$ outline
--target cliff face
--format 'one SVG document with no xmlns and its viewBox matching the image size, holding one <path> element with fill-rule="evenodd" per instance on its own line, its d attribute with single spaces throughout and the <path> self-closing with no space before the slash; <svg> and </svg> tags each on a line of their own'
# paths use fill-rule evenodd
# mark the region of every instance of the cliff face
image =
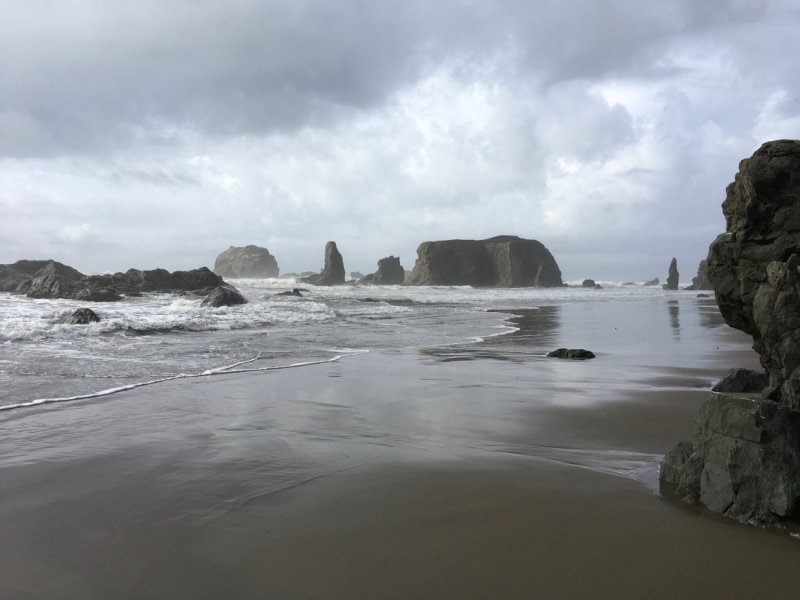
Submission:
<svg viewBox="0 0 800 600">
<path fill-rule="evenodd" d="M 216 257 L 214 272 L 222 277 L 235 278 L 266 278 L 279 276 L 279 269 L 275 257 L 265 248 L 253 245 L 242 247 L 231 247 Z"/>
<path fill-rule="evenodd" d="M 478 287 L 557 287 L 563 285 L 560 269 L 550 252 L 539 241 L 523 239 L 515 236 L 500 236 L 484 240 L 456 240 L 425 242 L 417 248 L 418 257 L 408 283 L 414 285 L 468 285 Z"/>
<path fill-rule="evenodd" d="M 698 266 L 697 276 L 692 279 L 692 284 L 685 289 L 689 290 L 713 290 L 713 286 L 708 278 L 707 269 L 707 260 L 701 260 Z"/>
<path fill-rule="evenodd" d="M 723 209 L 728 229 L 711 244 L 706 269 L 725 322 L 753 336 L 755 348 L 770 384 L 759 394 L 714 394 L 698 414 L 691 439 L 680 443 L 666 456 L 662 468 L 662 480 L 675 485 L 679 494 L 700 500 L 705 506 L 745 522 L 765 523 L 794 514 L 800 500 L 800 141 L 782 140 L 767 143 L 740 164 L 735 180 L 727 188 Z"/>
</svg>

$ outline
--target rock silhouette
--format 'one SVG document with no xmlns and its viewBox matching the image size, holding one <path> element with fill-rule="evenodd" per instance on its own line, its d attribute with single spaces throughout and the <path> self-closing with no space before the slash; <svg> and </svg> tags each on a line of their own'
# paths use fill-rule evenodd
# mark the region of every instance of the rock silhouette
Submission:
<svg viewBox="0 0 800 600">
<path fill-rule="evenodd" d="M 418 257 L 414 268 L 407 282 L 412 285 L 468 285 L 478 287 L 559 287 L 563 285 L 560 269 L 552 255 L 540 242 L 512 236 L 500 236 L 484 240 L 453 240 L 424 242 L 417 249 Z"/>
<path fill-rule="evenodd" d="M 275 257 L 265 248 L 254 245 L 248 245 L 243 247 L 236 247 L 232 246 L 217 256 L 213 271 L 222 277 L 235 278 L 270 278 L 279 276 L 279 268 Z"/>
<path fill-rule="evenodd" d="M 335 285 L 340 285 L 345 283 L 345 271 L 342 256 L 338 250 L 335 241 L 330 241 L 326 244 L 323 270 L 318 274 L 312 275 L 300 280 L 306 283 L 328 286 Z"/>
</svg>

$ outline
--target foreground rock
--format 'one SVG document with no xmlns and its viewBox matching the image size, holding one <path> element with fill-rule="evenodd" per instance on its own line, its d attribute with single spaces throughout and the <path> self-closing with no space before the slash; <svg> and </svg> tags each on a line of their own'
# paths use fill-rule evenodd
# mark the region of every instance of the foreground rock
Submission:
<svg viewBox="0 0 800 600">
<path fill-rule="evenodd" d="M 706 268 L 722 315 L 728 324 L 751 334 L 769 383 L 761 395 L 715 394 L 699 412 L 691 438 L 677 445 L 663 460 L 661 479 L 676 486 L 678 494 L 700 501 L 707 507 L 744 522 L 768 523 L 794 514 L 800 495 L 800 309 L 800 141 L 784 140 L 764 144 L 751 158 L 742 161 L 734 181 L 727 188 L 723 209 L 728 229 L 711 244 Z"/>
<path fill-rule="evenodd" d="M 60 320 L 62 323 L 80 325 L 88 324 L 97 322 L 101 322 L 99 316 L 92 310 L 88 308 L 79 308 L 69 315 L 64 317 Z"/>
<path fill-rule="evenodd" d="M 0 265 L 0 281 L 3 285 L 0 291 L 9 291 L 33 298 L 66 299 L 75 299 L 83 301 L 119 301 L 122 294 L 133 296 L 148 292 L 168 293 L 189 292 L 199 295 L 206 295 L 219 286 L 230 286 L 220 277 L 205 267 L 188 271 L 176 271 L 171 273 L 164 269 L 144 270 L 131 269 L 124 273 L 86 276 L 75 269 L 56 261 L 19 261 L 11 265 Z"/>
<path fill-rule="evenodd" d="M 729 371 L 724 378 L 717 383 L 711 390 L 715 392 L 742 393 L 759 393 L 768 385 L 768 380 L 765 374 L 742 368 L 734 368 Z"/>
<path fill-rule="evenodd" d="M 685 289 L 689 290 L 713 290 L 713 287 L 708 278 L 707 269 L 707 260 L 701 260 L 698 266 L 697 276 L 692 279 L 692 284 Z"/>
<path fill-rule="evenodd" d="M 247 303 L 247 301 L 237 289 L 227 283 L 212 289 L 202 303 L 203 306 L 217 307 L 238 305 Z"/>
<path fill-rule="evenodd" d="M 676 258 L 672 258 L 671 262 L 669 266 L 668 274 L 667 283 L 661 287 L 665 290 L 677 290 L 679 283 L 679 274 L 677 268 L 677 262 Z"/>
<path fill-rule="evenodd" d="M 591 359 L 595 358 L 595 354 L 589 350 L 581 349 L 574 349 L 560 348 L 550 352 L 545 356 L 549 357 L 567 359 L 580 360 Z"/>
<path fill-rule="evenodd" d="M 222 277 L 235 278 L 270 278 L 279 276 L 279 268 L 275 257 L 265 248 L 254 245 L 248 245 L 244 247 L 231 247 L 217 256 L 213 271 Z"/>
<path fill-rule="evenodd" d="M 345 271 L 342 256 L 339 252 L 334 241 L 330 241 L 326 244 L 323 270 L 318 274 L 312 275 L 300 280 L 306 283 L 323 286 L 340 285 L 345 284 Z"/>
<path fill-rule="evenodd" d="M 550 252 L 540 242 L 512 236 L 499 236 L 484 240 L 456 240 L 425 242 L 418 247 L 416 264 L 407 282 L 412 285 L 468 285 L 478 287 L 563 287 L 560 269 Z"/>
<path fill-rule="evenodd" d="M 405 279 L 405 271 L 400 262 L 399 257 L 390 256 L 378 260 L 378 270 L 374 273 L 361 278 L 358 283 L 380 285 L 399 285 L 403 283 Z"/>
</svg>

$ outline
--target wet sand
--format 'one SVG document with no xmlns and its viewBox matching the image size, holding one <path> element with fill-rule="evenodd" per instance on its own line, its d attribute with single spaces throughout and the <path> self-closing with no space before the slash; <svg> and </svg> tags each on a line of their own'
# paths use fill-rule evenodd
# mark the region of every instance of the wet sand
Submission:
<svg viewBox="0 0 800 600">
<path fill-rule="evenodd" d="M 637 598 L 796 597 L 800 541 L 784 533 L 749 528 L 661 498 L 656 491 L 656 468 L 662 453 L 686 434 L 709 385 L 731 366 L 756 366 L 744 336 L 709 327 L 703 342 L 682 340 L 679 358 L 692 366 L 651 366 L 638 350 L 576 364 L 536 357 L 517 360 L 486 359 L 486 349 L 465 350 L 455 361 L 424 352 L 371 353 L 308 368 L 170 382 L 99 400 L 5 414 L 0 428 L 0 599 L 412 598 Z"/>
</svg>

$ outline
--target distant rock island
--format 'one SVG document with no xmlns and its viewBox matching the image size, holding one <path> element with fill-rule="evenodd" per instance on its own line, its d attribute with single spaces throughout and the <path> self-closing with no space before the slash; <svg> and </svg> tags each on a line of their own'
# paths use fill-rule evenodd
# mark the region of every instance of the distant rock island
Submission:
<svg viewBox="0 0 800 600">
<path fill-rule="evenodd" d="M 32 298 L 53 298 L 72 299 L 95 302 L 102 301 L 120 301 L 123 294 L 135 296 L 144 292 L 188 292 L 208 297 L 205 303 L 215 306 L 247 302 L 236 289 L 205 267 L 188 271 L 169 272 L 164 269 L 144 270 L 130 269 L 124 273 L 101 275 L 85 275 L 73 268 L 53 260 L 21 260 L 11 264 L 0 265 L 0 291 L 22 294 Z"/>
<path fill-rule="evenodd" d="M 321 272 L 301 279 L 305 283 L 324 286 L 341 285 L 345 283 L 345 271 L 342 256 L 333 240 L 326 243 L 324 258 L 324 266 Z"/>
<path fill-rule="evenodd" d="M 669 265 L 667 283 L 662 286 L 663 290 L 677 290 L 679 283 L 679 273 L 677 267 L 677 260 L 673 257 Z"/>
<path fill-rule="evenodd" d="M 796 515 L 800 500 L 800 311 L 800 140 L 780 140 L 763 144 L 750 158 L 742 161 L 734 181 L 727 188 L 723 209 L 728 229 L 711 244 L 706 267 L 722 316 L 729 325 L 750 334 L 769 383 L 757 394 L 747 387 L 735 392 L 714 393 L 698 412 L 691 438 L 678 444 L 664 457 L 660 479 L 674 486 L 678 496 L 703 503 L 708 508 L 745 523 L 764 524 Z"/>
<path fill-rule="evenodd" d="M 378 260 L 378 270 L 374 273 L 368 275 L 361 278 L 358 282 L 363 284 L 384 285 L 399 285 L 404 283 L 405 277 L 405 271 L 400 262 L 399 257 L 390 256 Z"/>
<path fill-rule="evenodd" d="M 406 283 L 412 285 L 467 285 L 477 287 L 563 287 L 560 270 L 552 255 L 543 244 L 535 240 L 525 239 L 514 236 L 498 236 L 484 240 L 462 240 L 430 241 L 422 243 L 417 250 L 418 257 L 413 270 Z"/>
<path fill-rule="evenodd" d="M 243 247 L 236 247 L 232 246 L 217 256 L 213 271 L 222 277 L 235 278 L 270 278 L 279 276 L 279 269 L 277 261 L 266 248 L 254 245 L 248 245 Z"/>
<path fill-rule="evenodd" d="M 707 260 L 701 260 L 698 266 L 697 276 L 692 279 L 692 284 L 685 289 L 689 290 L 713 290 L 713 286 L 708 278 L 707 269 Z"/>
</svg>

